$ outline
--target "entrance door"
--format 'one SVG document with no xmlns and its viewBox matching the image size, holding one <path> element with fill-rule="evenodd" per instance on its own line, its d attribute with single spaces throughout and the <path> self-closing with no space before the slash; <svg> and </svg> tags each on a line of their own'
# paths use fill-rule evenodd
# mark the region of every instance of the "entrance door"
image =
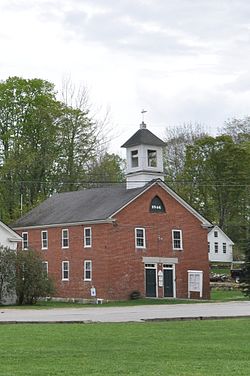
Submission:
<svg viewBox="0 0 250 376">
<path fill-rule="evenodd" d="M 147 266 L 145 270 L 146 284 L 146 297 L 156 297 L 156 269 L 154 268 L 147 268 Z"/>
<path fill-rule="evenodd" d="M 172 297 L 174 296 L 173 281 L 173 269 L 171 268 L 172 269 L 168 268 L 170 269 L 165 269 L 163 270 L 164 276 L 164 297 Z"/>
</svg>

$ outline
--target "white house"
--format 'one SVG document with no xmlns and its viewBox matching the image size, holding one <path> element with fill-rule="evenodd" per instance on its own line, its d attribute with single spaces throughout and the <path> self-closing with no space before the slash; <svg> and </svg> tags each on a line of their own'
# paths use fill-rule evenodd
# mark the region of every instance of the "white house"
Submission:
<svg viewBox="0 0 250 376">
<path fill-rule="evenodd" d="M 208 249 L 209 261 L 212 262 L 226 262 L 231 263 L 233 260 L 233 247 L 234 243 L 233 242 L 218 226 L 215 226 L 209 231 L 208 236 Z"/>
<path fill-rule="evenodd" d="M 11 249 L 12 250 L 16 250 L 17 248 L 17 243 L 21 241 L 22 241 L 22 237 L 19 235 L 13 230 L 1 221 L 0 222 L 0 246 L 7 247 Z"/>
</svg>

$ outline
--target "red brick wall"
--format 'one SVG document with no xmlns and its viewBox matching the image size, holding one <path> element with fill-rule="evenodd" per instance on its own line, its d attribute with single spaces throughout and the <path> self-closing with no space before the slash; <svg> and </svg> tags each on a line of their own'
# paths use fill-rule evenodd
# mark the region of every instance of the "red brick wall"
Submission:
<svg viewBox="0 0 250 376">
<path fill-rule="evenodd" d="M 204 274 L 203 298 L 209 298 L 209 268 L 207 248 L 207 230 L 202 228 L 200 222 L 189 212 L 159 186 L 154 186 L 147 191 L 115 216 L 116 224 L 100 224 L 92 225 L 92 248 L 83 248 L 83 226 L 68 226 L 69 232 L 69 249 L 61 249 L 61 230 L 66 227 L 48 228 L 48 250 L 41 250 L 41 229 L 28 230 L 29 236 L 29 245 L 42 253 L 44 260 L 48 261 L 49 273 L 56 281 L 57 297 L 90 298 L 90 289 L 92 285 L 96 288 L 98 297 L 106 299 L 127 299 L 133 290 L 139 290 L 143 295 L 145 291 L 144 268 L 142 257 L 178 257 L 176 268 L 176 297 L 181 298 L 187 298 L 187 281 L 188 275 L 187 270 L 202 270 Z M 144 227 L 146 231 L 146 249 L 135 249 L 135 227 Z M 183 241 L 183 251 L 172 251 L 172 229 L 182 229 Z M 166 213 L 150 213 L 149 208 L 151 200 L 155 195 L 159 196 L 165 205 Z M 91 283 L 83 280 L 83 266 L 84 260 L 92 260 L 93 271 Z M 61 269 L 62 261 L 70 261 L 69 281 L 62 281 L 62 274 Z M 162 297 L 163 289 L 159 287 L 159 297 Z M 157 269 L 161 269 L 160 264 Z"/>
</svg>

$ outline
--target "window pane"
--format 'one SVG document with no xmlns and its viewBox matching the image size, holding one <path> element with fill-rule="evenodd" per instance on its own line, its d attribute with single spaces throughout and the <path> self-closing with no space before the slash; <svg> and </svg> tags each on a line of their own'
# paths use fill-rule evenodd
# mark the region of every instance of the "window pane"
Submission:
<svg viewBox="0 0 250 376">
<path fill-rule="evenodd" d="M 157 155 L 156 150 L 148 150 L 148 166 L 151 167 L 157 167 Z"/>
<path fill-rule="evenodd" d="M 135 150 L 131 152 L 131 166 L 134 167 L 138 167 L 138 150 Z"/>
</svg>

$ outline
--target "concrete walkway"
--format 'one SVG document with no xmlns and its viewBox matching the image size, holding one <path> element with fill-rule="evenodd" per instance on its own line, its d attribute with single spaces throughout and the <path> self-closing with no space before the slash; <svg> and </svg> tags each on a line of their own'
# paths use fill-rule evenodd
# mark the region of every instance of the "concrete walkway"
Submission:
<svg viewBox="0 0 250 376">
<path fill-rule="evenodd" d="M 181 304 L 165 305 L 152 305 L 125 307 L 112 307 L 70 308 L 46 309 L 0 309 L 0 323 L 10 323 L 59 322 L 77 322 L 81 323 L 102 322 L 141 322 L 149 320 L 198 319 L 227 318 L 234 317 L 250 317 L 250 301 L 241 301 L 239 302 L 213 303 Z"/>
</svg>

